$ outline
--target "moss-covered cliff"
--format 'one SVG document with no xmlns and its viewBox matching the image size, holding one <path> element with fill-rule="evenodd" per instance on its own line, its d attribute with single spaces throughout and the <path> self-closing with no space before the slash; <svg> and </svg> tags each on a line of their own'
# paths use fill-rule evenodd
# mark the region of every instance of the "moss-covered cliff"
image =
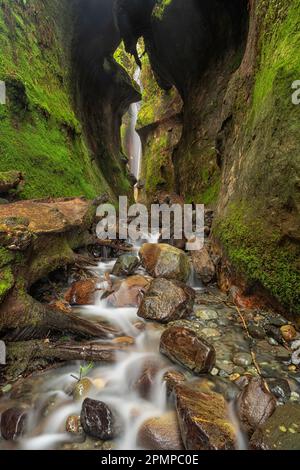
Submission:
<svg viewBox="0 0 300 470">
<path fill-rule="evenodd" d="M 82 127 L 81 118 L 74 108 L 74 84 L 71 80 L 71 61 L 75 8 L 78 3 L 71 0 L 0 0 L 0 80 L 5 81 L 7 90 L 7 105 L 0 105 L 0 171 L 15 170 L 24 172 L 26 181 L 21 197 L 28 198 L 83 195 L 93 197 L 104 191 L 110 191 L 109 184 L 116 190 L 120 186 L 123 190 L 128 188 L 125 175 L 125 167 L 120 168 L 114 181 L 109 182 L 97 160 L 97 149 L 92 148 L 88 129 Z M 106 158 L 110 159 L 110 149 L 107 149 Z"/>
</svg>

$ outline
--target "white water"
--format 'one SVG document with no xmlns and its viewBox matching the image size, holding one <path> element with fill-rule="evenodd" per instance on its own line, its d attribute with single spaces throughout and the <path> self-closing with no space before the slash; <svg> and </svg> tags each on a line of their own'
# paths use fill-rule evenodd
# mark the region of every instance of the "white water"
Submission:
<svg viewBox="0 0 300 470">
<path fill-rule="evenodd" d="M 131 104 L 128 112 L 129 120 L 129 126 L 126 133 L 126 142 L 127 150 L 130 162 L 130 170 L 137 180 L 139 179 L 141 168 L 142 150 L 142 146 L 140 137 L 136 130 L 138 115 L 140 108 L 140 102 Z M 141 69 L 137 68 L 134 75 L 134 79 L 138 84 L 141 88 L 140 74 L 141 76 Z"/>
</svg>

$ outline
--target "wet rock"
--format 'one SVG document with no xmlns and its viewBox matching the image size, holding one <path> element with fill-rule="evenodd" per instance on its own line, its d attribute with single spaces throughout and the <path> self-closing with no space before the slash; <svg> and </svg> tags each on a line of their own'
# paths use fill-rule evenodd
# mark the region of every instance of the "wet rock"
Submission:
<svg viewBox="0 0 300 470">
<path fill-rule="evenodd" d="M 247 386 L 243 390 L 239 396 L 237 402 L 238 415 L 243 426 L 246 432 L 250 435 L 260 426 L 264 424 L 274 411 L 276 407 L 276 399 L 266 388 L 265 384 L 261 378 L 252 378 Z"/>
<path fill-rule="evenodd" d="M 251 449 L 258 450 L 299 450 L 300 446 L 300 405 L 295 403 L 288 403 L 279 407 L 278 407 L 272 416 L 268 419 L 266 423 L 257 430 L 252 437 L 250 443 Z"/>
<path fill-rule="evenodd" d="M 282 402 L 285 403 L 290 400 L 291 396 L 291 391 L 290 386 L 287 380 L 283 379 L 275 378 L 267 378 L 266 381 L 272 394 L 278 399 Z"/>
<path fill-rule="evenodd" d="M 207 247 L 203 247 L 201 250 L 193 251 L 191 253 L 193 266 L 196 274 L 199 279 L 205 284 L 209 284 L 210 282 L 214 280 L 216 273 L 215 265 L 212 261 L 209 253 Z"/>
<path fill-rule="evenodd" d="M 66 431 L 71 434 L 78 435 L 82 434 L 84 432 L 83 431 L 80 420 L 80 416 L 74 415 L 67 417 L 66 426 Z"/>
<path fill-rule="evenodd" d="M 49 306 L 51 309 L 60 311 L 66 314 L 70 314 L 72 311 L 72 309 L 70 305 L 67 301 L 59 300 L 55 300 L 57 301 L 52 301 L 49 305 Z"/>
<path fill-rule="evenodd" d="M 195 293 L 193 289 L 178 281 L 159 278 L 152 281 L 148 290 L 141 303 L 138 313 L 139 316 L 147 320 L 157 321 L 165 323 L 180 319 L 185 318 L 192 313 L 195 297 Z"/>
<path fill-rule="evenodd" d="M 77 401 L 79 401 L 83 399 L 88 396 L 89 392 L 93 389 L 93 384 L 91 380 L 87 378 L 84 378 L 79 381 L 78 381 L 73 390 L 73 398 Z"/>
<path fill-rule="evenodd" d="M 253 323 L 249 323 L 248 328 L 250 335 L 255 339 L 264 339 L 266 335 L 266 333 L 263 327 L 256 325 Z"/>
<path fill-rule="evenodd" d="M 138 446 L 146 450 L 184 450 L 178 423 L 176 412 L 169 412 L 158 418 L 152 418 L 144 422 L 141 427 L 138 434 Z"/>
<path fill-rule="evenodd" d="M 116 308 L 135 307 L 139 307 L 141 303 L 144 294 L 148 289 L 150 282 L 147 278 L 139 275 L 131 276 L 126 279 L 119 284 L 114 292 L 107 297 L 107 302 L 112 306 Z"/>
<path fill-rule="evenodd" d="M 228 418 L 228 412 L 226 402 L 222 395 L 214 392 L 207 388 L 203 390 L 201 382 L 197 381 L 189 384 L 176 387 L 176 405 L 181 433 L 185 448 L 188 450 L 233 450 L 235 447 L 235 433 L 234 428 Z"/>
<path fill-rule="evenodd" d="M 147 399 L 151 394 L 152 389 L 155 383 L 155 380 L 160 369 L 160 368 L 158 363 L 148 363 L 150 364 L 145 364 L 138 379 L 135 382 L 132 387 L 142 398 Z"/>
<path fill-rule="evenodd" d="M 65 300 L 71 305 L 89 305 L 93 304 L 96 290 L 97 283 L 95 279 L 88 279 L 86 280 L 78 281 L 73 284 L 70 289 L 66 292 L 65 296 Z"/>
<path fill-rule="evenodd" d="M 282 344 L 284 340 L 283 339 L 281 332 L 278 328 L 272 325 L 266 325 L 265 330 L 268 337 L 274 340 L 279 344 Z"/>
<path fill-rule="evenodd" d="M 174 324 L 175 325 L 169 327 L 162 335 L 160 345 L 160 352 L 165 355 L 174 362 L 183 366 L 197 374 L 209 373 L 214 367 L 216 359 L 216 355 L 214 347 L 201 337 L 198 332 L 191 328 Z"/>
<path fill-rule="evenodd" d="M 115 412 L 110 409 L 105 403 L 87 398 L 83 403 L 80 417 L 81 425 L 85 433 L 90 436 L 96 438 L 103 440 L 111 440 L 115 438 L 119 434 L 120 430 L 120 423 Z"/>
<path fill-rule="evenodd" d="M 295 329 L 292 325 L 285 325 L 280 328 L 280 330 L 282 335 L 285 341 L 290 342 L 291 342 L 296 339 L 297 335 L 297 331 Z"/>
<path fill-rule="evenodd" d="M 233 360 L 234 364 L 238 366 L 246 367 L 251 365 L 252 363 L 252 358 L 251 354 L 245 353 L 238 353 L 234 355 Z"/>
<path fill-rule="evenodd" d="M 186 377 L 182 372 L 175 370 L 170 370 L 164 374 L 163 380 L 165 381 L 167 390 L 167 394 L 168 396 L 172 395 L 172 394 L 177 386 L 184 383 L 186 381 Z"/>
<path fill-rule="evenodd" d="M 25 410 L 20 408 L 10 408 L 2 413 L 1 418 L 0 429 L 2 438 L 9 441 L 14 440 L 21 436 L 24 430 L 26 422 L 27 415 Z"/>
<path fill-rule="evenodd" d="M 214 328 L 205 328 L 202 330 L 202 334 L 207 338 L 216 338 L 221 336 L 221 332 Z"/>
<path fill-rule="evenodd" d="M 150 275 L 155 278 L 162 277 L 168 279 L 173 279 L 185 282 L 188 280 L 191 272 L 190 262 L 188 256 L 181 250 L 166 244 L 151 244 L 147 243 L 142 246 L 139 254 L 143 266 Z"/>
<path fill-rule="evenodd" d="M 218 314 L 216 311 L 209 309 L 200 309 L 195 312 L 195 316 L 201 320 L 208 321 L 214 320 L 218 319 Z"/>
<path fill-rule="evenodd" d="M 139 259 L 136 255 L 132 254 L 125 254 L 120 256 L 114 266 L 112 273 L 112 275 L 117 276 L 129 276 L 133 274 L 138 267 L 140 263 Z"/>
</svg>

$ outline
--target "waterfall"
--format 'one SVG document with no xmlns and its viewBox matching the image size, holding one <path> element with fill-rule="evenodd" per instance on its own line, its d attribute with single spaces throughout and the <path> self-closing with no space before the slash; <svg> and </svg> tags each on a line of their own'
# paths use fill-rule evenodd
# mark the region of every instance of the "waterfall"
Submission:
<svg viewBox="0 0 300 470">
<path fill-rule="evenodd" d="M 136 131 L 136 127 L 138 118 L 138 114 L 140 109 L 141 103 L 131 103 L 128 113 L 129 119 L 129 124 L 126 133 L 126 149 L 128 154 L 130 165 L 130 170 L 137 180 L 139 179 L 141 167 L 142 151 L 142 146 L 140 137 Z M 138 67 L 135 72 L 133 79 L 141 86 L 140 75 L 141 77 L 141 69 Z"/>
</svg>

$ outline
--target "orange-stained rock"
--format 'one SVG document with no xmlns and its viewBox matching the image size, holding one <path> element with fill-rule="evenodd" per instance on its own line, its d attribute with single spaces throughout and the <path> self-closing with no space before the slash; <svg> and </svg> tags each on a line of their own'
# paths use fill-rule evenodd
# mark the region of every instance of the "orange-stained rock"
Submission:
<svg viewBox="0 0 300 470">
<path fill-rule="evenodd" d="M 96 279 L 88 279 L 86 280 L 78 281 L 73 284 L 70 289 L 66 292 L 65 296 L 65 300 L 71 305 L 88 305 L 93 304 L 97 285 Z"/>
<path fill-rule="evenodd" d="M 155 278 L 162 277 L 166 279 L 171 279 L 186 282 L 189 278 L 191 271 L 190 261 L 186 253 L 179 249 L 167 244 L 155 244 L 146 243 L 142 247 L 139 253 L 143 266 L 150 275 Z"/>
<path fill-rule="evenodd" d="M 171 451 L 180 450 L 184 450 L 184 449 L 177 418 L 176 412 L 171 411 L 160 417 L 155 418 L 151 418 L 144 422 L 141 427 L 138 434 L 138 445 L 146 450 L 167 450 Z"/>
<path fill-rule="evenodd" d="M 143 295 L 147 290 L 149 286 L 149 279 L 139 275 L 131 276 L 116 285 L 116 290 L 106 298 L 107 302 L 111 305 L 116 308 L 131 307 L 139 307 L 143 297 Z"/>
</svg>

